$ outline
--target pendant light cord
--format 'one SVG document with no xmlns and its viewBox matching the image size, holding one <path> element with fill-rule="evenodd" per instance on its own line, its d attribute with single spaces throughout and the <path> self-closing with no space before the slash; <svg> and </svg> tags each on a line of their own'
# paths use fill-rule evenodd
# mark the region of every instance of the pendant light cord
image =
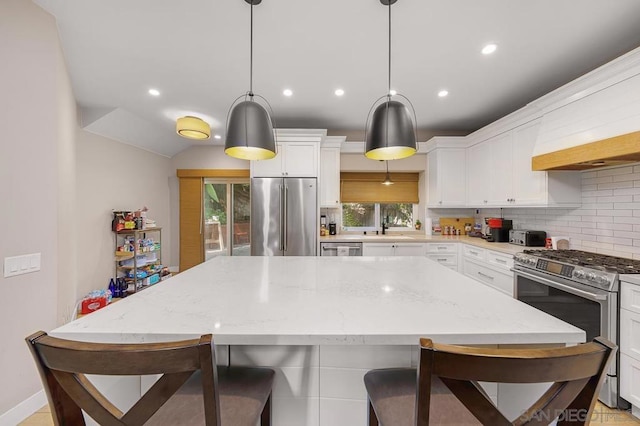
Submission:
<svg viewBox="0 0 640 426">
<path fill-rule="evenodd" d="M 252 86 L 253 80 L 252 75 L 253 77 L 253 10 L 254 6 L 252 2 L 251 4 L 250 11 L 250 85 L 249 96 L 253 98 L 253 91 Z"/>
<path fill-rule="evenodd" d="M 388 95 L 390 95 L 391 89 L 391 1 L 388 6 L 389 10 L 388 11 Z"/>
</svg>

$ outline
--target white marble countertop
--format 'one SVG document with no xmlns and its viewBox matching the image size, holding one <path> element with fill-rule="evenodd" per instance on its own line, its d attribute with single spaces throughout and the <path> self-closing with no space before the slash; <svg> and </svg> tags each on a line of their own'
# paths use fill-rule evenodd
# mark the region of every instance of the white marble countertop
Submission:
<svg viewBox="0 0 640 426">
<path fill-rule="evenodd" d="M 451 236 L 429 235 L 420 232 L 400 233 L 390 232 L 384 235 L 341 234 L 320 237 L 320 242 L 356 242 L 373 243 L 396 242 L 433 243 L 450 242 L 463 243 L 508 254 L 514 254 L 522 251 L 526 249 L 540 249 L 540 247 L 528 247 L 507 243 L 489 242 L 481 238 L 470 237 L 466 236 Z"/>
<path fill-rule="evenodd" d="M 427 336 L 444 343 L 483 344 L 572 343 L 585 341 L 584 332 L 424 257 L 217 257 L 84 317 L 53 330 L 51 335 L 86 341 L 113 342 L 136 342 L 173 340 L 213 333 L 218 344 L 318 345 L 327 344 L 417 344 L 419 337 Z"/>
</svg>

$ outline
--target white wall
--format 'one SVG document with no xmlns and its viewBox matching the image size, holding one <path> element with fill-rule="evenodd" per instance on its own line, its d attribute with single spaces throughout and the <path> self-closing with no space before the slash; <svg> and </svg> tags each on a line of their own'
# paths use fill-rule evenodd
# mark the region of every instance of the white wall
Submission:
<svg viewBox="0 0 640 426">
<path fill-rule="evenodd" d="M 168 266 L 173 263 L 170 250 L 172 236 L 170 231 L 169 178 L 173 173 L 170 167 L 170 159 L 165 157 L 79 129 L 76 136 L 77 144 L 77 210 L 65 226 L 77 226 L 80 231 L 77 235 L 76 245 L 79 249 L 77 259 L 78 288 L 77 299 L 94 289 L 107 287 L 110 277 L 114 277 L 114 235 L 111 230 L 112 210 L 134 211 L 145 206 L 149 209 L 147 216 L 163 228 L 162 237 L 163 248 L 162 253 L 163 264 Z"/>
<path fill-rule="evenodd" d="M 4 297 L 0 298 L 0 327 L 2 344 L 0 348 L 0 424 L 15 422 L 15 406 L 38 392 L 42 386 L 24 338 L 37 330 L 50 330 L 57 325 L 57 306 L 63 307 L 71 303 L 68 289 L 74 289 L 73 262 L 61 256 L 59 250 L 68 246 L 58 240 L 58 220 L 68 219 L 69 226 L 73 226 L 73 218 L 61 218 L 59 214 L 66 214 L 72 198 L 74 177 L 73 160 L 75 109 L 54 19 L 31 2 L 22 0 L 3 0 L 0 4 L 0 56 L 3 60 L 0 69 L 0 180 L 0 222 L 3 226 L 0 242 L 0 259 L 10 256 L 39 252 L 42 257 L 41 271 L 9 278 L 0 277 L 0 284 Z M 67 275 L 68 281 L 58 299 L 59 275 Z"/>
</svg>

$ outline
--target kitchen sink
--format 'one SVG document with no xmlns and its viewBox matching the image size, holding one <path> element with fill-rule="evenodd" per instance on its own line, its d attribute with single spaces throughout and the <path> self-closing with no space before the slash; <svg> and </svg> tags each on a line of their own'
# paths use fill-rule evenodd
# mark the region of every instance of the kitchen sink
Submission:
<svg viewBox="0 0 640 426">
<path fill-rule="evenodd" d="M 413 237 L 405 235 L 396 235 L 392 234 L 378 235 L 371 235 L 349 234 L 344 235 L 343 234 L 335 236 L 337 238 L 347 240 L 356 240 L 379 239 L 402 240 L 409 239 L 413 239 Z"/>
</svg>

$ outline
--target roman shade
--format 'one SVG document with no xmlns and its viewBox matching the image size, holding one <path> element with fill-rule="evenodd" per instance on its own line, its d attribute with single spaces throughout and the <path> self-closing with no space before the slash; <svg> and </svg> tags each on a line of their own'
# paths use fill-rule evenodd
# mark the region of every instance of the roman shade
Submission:
<svg viewBox="0 0 640 426">
<path fill-rule="evenodd" d="M 391 173 L 391 178 L 395 184 L 388 186 L 381 184 L 385 179 L 385 173 L 370 173 L 344 172 L 340 174 L 341 188 L 341 203 L 410 203 L 415 204 L 419 203 L 419 196 L 418 183 L 419 177 L 418 173 Z"/>
</svg>

